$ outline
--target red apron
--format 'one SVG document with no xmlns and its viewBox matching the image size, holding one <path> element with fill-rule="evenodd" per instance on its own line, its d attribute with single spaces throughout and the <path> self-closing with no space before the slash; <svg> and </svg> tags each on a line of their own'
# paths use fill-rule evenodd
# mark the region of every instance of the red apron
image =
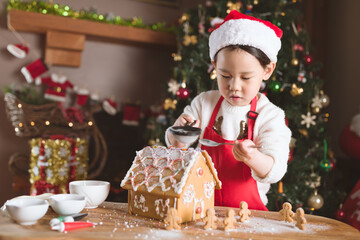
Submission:
<svg viewBox="0 0 360 240">
<path fill-rule="evenodd" d="M 210 147 L 202 146 L 201 148 L 207 151 L 211 157 L 218 174 L 218 176 L 222 183 L 222 189 L 215 190 L 215 205 L 218 206 L 234 207 L 238 208 L 241 201 L 246 201 L 248 205 L 249 209 L 262 210 L 268 211 L 261 199 L 258 190 L 257 183 L 251 175 L 251 169 L 245 164 L 235 159 L 232 152 L 233 145 L 222 145 L 215 147 Z M 220 143 L 227 142 L 234 142 L 229 140 L 226 140 L 216 133 L 213 127 L 219 109 L 224 98 L 221 96 L 214 109 L 209 124 L 205 129 L 203 138 L 212 140 Z M 252 101 L 250 110 L 247 115 L 248 117 L 248 139 L 253 139 L 253 128 L 257 115 L 256 111 L 257 99 L 256 96 Z"/>
</svg>

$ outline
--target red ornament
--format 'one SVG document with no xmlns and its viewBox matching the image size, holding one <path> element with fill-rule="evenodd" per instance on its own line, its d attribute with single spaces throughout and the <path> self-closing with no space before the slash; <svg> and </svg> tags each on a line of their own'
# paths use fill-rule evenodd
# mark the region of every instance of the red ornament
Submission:
<svg viewBox="0 0 360 240">
<path fill-rule="evenodd" d="M 304 47 L 300 44 L 294 44 L 293 49 L 295 51 L 300 51 L 300 52 L 304 51 Z"/>
<path fill-rule="evenodd" d="M 338 209 L 335 214 L 336 219 L 341 221 L 342 220 L 344 219 L 345 215 L 344 211 L 342 209 Z"/>
<path fill-rule="evenodd" d="M 202 176 L 204 172 L 202 168 L 201 167 L 198 171 L 198 175 L 201 176 Z"/>
<path fill-rule="evenodd" d="M 309 65 L 313 62 L 313 58 L 312 55 L 308 54 L 305 54 L 304 56 L 304 60 L 307 65 Z"/>
<path fill-rule="evenodd" d="M 330 164 L 331 168 L 330 166 L 330 171 L 333 171 L 335 169 L 336 165 L 335 161 L 331 159 L 330 160 Z"/>
<path fill-rule="evenodd" d="M 188 99 L 190 95 L 189 90 L 186 88 L 180 88 L 177 92 L 176 94 L 179 99 L 184 100 Z"/>
<path fill-rule="evenodd" d="M 199 206 L 196 210 L 196 214 L 197 212 L 198 214 L 202 212 L 202 208 L 200 207 Z"/>
</svg>

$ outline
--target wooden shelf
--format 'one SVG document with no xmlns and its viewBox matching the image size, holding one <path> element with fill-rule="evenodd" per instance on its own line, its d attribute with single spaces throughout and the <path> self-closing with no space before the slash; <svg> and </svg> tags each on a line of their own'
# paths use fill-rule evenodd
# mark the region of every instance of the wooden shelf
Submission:
<svg viewBox="0 0 360 240">
<path fill-rule="evenodd" d="M 66 17 L 40 14 L 40 13 L 29 12 L 11 9 L 8 13 L 8 22 L 15 30 L 45 34 L 49 36 L 48 32 L 58 32 L 67 34 L 69 37 L 76 33 L 79 37 L 94 36 L 117 40 L 128 43 L 133 43 L 138 45 L 151 46 L 159 46 L 172 49 L 176 49 L 176 36 L 173 34 L 132 27 L 115 25 L 84 20 L 74 19 Z M 48 40 L 47 41 L 47 49 L 56 48 L 58 51 L 62 49 L 66 52 L 72 52 L 76 51 L 81 54 L 81 50 L 75 50 L 71 40 L 68 40 L 69 44 L 60 48 L 56 47 L 53 47 L 59 45 Z M 56 59 L 52 59 L 52 64 L 63 65 L 56 63 Z M 74 65 L 79 67 L 79 63 Z M 66 35 L 64 38 L 66 42 Z"/>
</svg>

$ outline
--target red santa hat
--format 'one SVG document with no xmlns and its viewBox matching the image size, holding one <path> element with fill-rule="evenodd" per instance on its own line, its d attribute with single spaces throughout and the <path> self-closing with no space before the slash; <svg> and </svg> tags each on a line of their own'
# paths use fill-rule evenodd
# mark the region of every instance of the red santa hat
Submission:
<svg viewBox="0 0 360 240">
<path fill-rule="evenodd" d="M 7 46 L 7 50 L 14 56 L 18 58 L 25 58 L 29 51 L 29 48 L 24 44 L 8 44 Z"/>
<path fill-rule="evenodd" d="M 110 99 L 105 99 L 102 104 L 103 108 L 107 113 L 111 115 L 115 115 L 117 112 L 117 103 L 113 101 Z"/>
<path fill-rule="evenodd" d="M 209 39 L 210 57 L 213 61 L 216 53 L 223 48 L 230 45 L 243 45 L 255 47 L 263 51 L 273 63 L 277 61 L 277 54 L 281 47 L 282 30 L 270 22 L 240 13 L 233 9 L 225 19 L 223 23 L 216 28 L 211 34 Z"/>
</svg>

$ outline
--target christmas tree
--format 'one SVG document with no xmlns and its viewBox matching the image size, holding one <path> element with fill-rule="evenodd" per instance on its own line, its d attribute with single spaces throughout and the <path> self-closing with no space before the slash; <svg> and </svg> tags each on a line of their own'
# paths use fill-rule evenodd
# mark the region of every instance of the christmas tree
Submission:
<svg viewBox="0 0 360 240">
<path fill-rule="evenodd" d="M 176 64 L 172 72 L 172 77 L 168 83 L 168 95 L 163 104 L 163 113 L 149 119 L 150 126 L 150 144 L 164 143 L 164 131 L 171 125 L 182 112 L 185 106 L 191 103 L 192 99 L 201 92 L 216 89 L 216 75 L 210 61 L 208 41 L 211 30 L 221 23 L 228 13 L 234 9 L 238 11 L 273 23 L 283 30 L 282 47 L 278 55 L 277 67 L 270 80 L 263 84 L 261 91 L 275 104 L 285 111 L 287 123 L 292 132 L 292 138 L 288 163 L 288 171 L 280 183 L 273 184 L 268 194 L 269 202 L 267 206 L 270 210 L 278 211 L 284 201 L 288 201 L 295 207 L 303 207 L 307 213 L 313 213 L 333 218 L 335 210 L 344 199 L 344 192 L 336 185 L 338 174 L 334 168 L 335 159 L 331 150 L 327 147 L 326 123 L 329 116 L 325 109 L 330 100 L 323 90 L 324 81 L 317 74 L 321 68 L 321 64 L 313 59 L 311 45 L 308 34 L 303 25 L 303 6 L 301 1 L 291 0 L 263 0 L 223 1 L 206 1 L 205 6 L 200 5 L 196 8 L 185 11 L 179 20 L 178 45 L 178 51 L 172 55 Z"/>
</svg>

